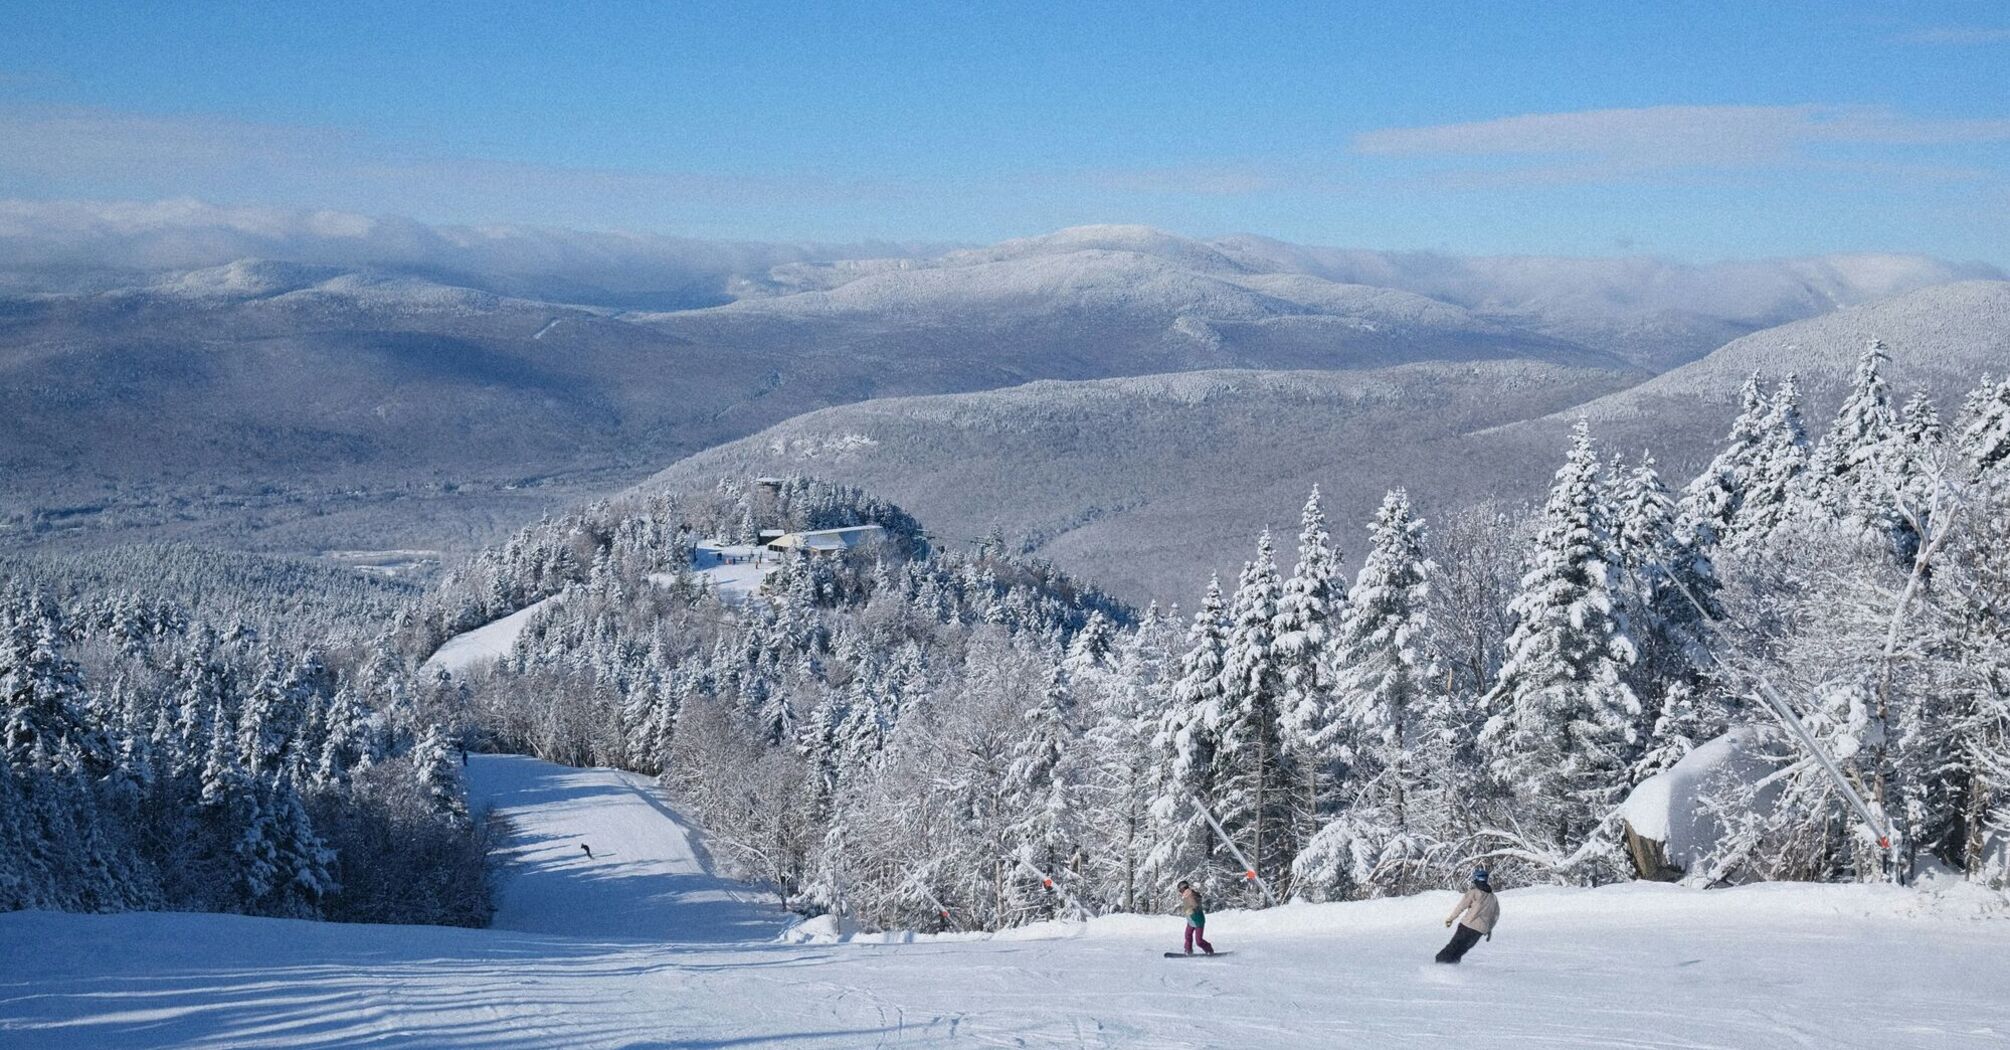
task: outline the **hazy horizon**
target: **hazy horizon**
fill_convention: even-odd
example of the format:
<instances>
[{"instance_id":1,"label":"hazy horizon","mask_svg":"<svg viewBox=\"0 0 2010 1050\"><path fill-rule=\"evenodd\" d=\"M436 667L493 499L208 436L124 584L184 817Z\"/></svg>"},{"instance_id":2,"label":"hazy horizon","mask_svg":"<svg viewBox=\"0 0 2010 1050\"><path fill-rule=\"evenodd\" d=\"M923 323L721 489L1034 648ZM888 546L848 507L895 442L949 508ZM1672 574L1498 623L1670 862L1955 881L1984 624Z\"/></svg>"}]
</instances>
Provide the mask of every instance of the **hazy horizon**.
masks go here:
<instances>
[{"instance_id":1,"label":"hazy horizon","mask_svg":"<svg viewBox=\"0 0 2010 1050\"><path fill-rule=\"evenodd\" d=\"M0 55L0 201L207 201L221 207L408 217L426 225L520 225L760 242L980 244L1090 223L1138 223L1196 236L1248 231L1295 243L1465 255L1650 256L1694 262L1872 251L2010 265L2009 25L1996 5L1648 8L1616 20L1600 5L1561 5L1525 12L1462 3L1435 10L1169 9L1149 17L1123 8L936 11L873 3L769 11L709 3L577 13L524 7L476 21L452 9L283 12L228 5L171 11L112 2L19 11Z\"/></svg>"}]
</instances>

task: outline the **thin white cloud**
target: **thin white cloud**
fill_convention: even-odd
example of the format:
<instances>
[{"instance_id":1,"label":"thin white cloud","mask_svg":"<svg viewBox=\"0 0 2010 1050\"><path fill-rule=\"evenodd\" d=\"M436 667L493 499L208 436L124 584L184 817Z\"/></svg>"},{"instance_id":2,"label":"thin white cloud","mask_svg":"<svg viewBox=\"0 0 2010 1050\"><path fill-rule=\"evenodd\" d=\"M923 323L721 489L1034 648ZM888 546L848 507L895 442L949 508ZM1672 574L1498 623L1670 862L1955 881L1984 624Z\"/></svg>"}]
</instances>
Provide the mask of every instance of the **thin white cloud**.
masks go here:
<instances>
[{"instance_id":1,"label":"thin white cloud","mask_svg":"<svg viewBox=\"0 0 2010 1050\"><path fill-rule=\"evenodd\" d=\"M1923 146L2010 142L2010 119L1928 119L1909 116L1885 107L1810 105L1783 106L1672 106L1524 115L1468 123L1375 130L1356 135L1351 146L1360 155L1413 158L1452 157L1571 162L1547 169L1557 179L1686 169L1763 167L1807 161L1811 148L1823 146Z\"/></svg>"},{"instance_id":2,"label":"thin white cloud","mask_svg":"<svg viewBox=\"0 0 2010 1050\"><path fill-rule=\"evenodd\" d=\"M710 241L642 233L596 232L514 224L442 225L338 210L219 205L192 199L145 201L36 201L0 198L0 286L36 287L64 289L76 274L102 270L147 271L198 268L249 258L442 275L455 280L490 278L489 288L506 293L623 305L696 302L721 296L736 278L762 279L772 267L789 263L936 254L942 246L880 243L818 245Z\"/></svg>"},{"instance_id":3,"label":"thin white cloud","mask_svg":"<svg viewBox=\"0 0 2010 1050\"><path fill-rule=\"evenodd\" d=\"M903 195L908 189L891 180L884 183L819 175L599 168L516 162L443 154L334 127L264 123L207 115L156 115L100 108L0 102L0 192L39 196L149 198L195 197L324 204L359 211L395 210L455 218L493 217L597 226L610 213L649 217L673 209L717 205L746 207L780 199L838 202Z\"/></svg>"}]
</instances>

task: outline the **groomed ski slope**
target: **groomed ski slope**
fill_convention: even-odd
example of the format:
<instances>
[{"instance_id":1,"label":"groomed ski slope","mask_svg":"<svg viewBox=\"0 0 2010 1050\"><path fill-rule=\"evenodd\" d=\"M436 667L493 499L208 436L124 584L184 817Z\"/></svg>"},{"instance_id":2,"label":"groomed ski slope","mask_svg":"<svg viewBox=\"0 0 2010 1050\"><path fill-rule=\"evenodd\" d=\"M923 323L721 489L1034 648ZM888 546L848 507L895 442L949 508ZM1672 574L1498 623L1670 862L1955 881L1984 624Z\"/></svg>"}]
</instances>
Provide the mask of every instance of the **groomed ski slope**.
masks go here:
<instances>
[{"instance_id":1,"label":"groomed ski slope","mask_svg":"<svg viewBox=\"0 0 2010 1050\"><path fill-rule=\"evenodd\" d=\"M548 605L562 600L562 595L555 595L444 641L421 666L423 672L445 671L457 676L499 660L510 652L533 618ZM721 545L706 541L694 552L692 575L707 583L725 600L738 603L757 590L766 575L780 565L777 560L759 561L760 549L752 545ZM666 587L677 580L674 574L662 573L647 577L653 583Z\"/></svg>"},{"instance_id":2,"label":"groomed ski slope","mask_svg":"<svg viewBox=\"0 0 2010 1050\"><path fill-rule=\"evenodd\" d=\"M1500 932L1455 970L1430 965L1452 895L1211 916L1210 937L1234 959L1163 960L1159 953L1177 944L1178 919L1124 917L1022 930L991 938L922 938L909 943L790 943L775 937L787 924L767 900L716 877L700 842L637 776L478 756L470 770L474 791L505 808L517 824L516 875L505 887L496 930L350 926L205 915L0 915L0 1045L9 1049L178 1047L647 1048L948 1046L1225 1047L1805 1048L1984 1047L2010 1045L2003 947L2010 939L2001 896L1962 885L1928 892L1854 886L1767 886L1705 893L1655 885L1507 891Z\"/></svg>"}]
</instances>

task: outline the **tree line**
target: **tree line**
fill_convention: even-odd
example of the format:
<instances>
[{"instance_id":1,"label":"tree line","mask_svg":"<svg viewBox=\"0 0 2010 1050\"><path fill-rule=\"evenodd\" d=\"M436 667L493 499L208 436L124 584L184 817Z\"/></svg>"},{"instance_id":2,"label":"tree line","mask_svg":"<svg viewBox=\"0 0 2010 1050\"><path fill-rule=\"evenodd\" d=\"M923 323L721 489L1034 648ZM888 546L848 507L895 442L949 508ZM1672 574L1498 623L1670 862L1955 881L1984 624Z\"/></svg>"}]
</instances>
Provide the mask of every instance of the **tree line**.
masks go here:
<instances>
[{"instance_id":1,"label":"tree line","mask_svg":"<svg viewBox=\"0 0 2010 1050\"><path fill-rule=\"evenodd\" d=\"M837 911L865 924L991 928L1062 914L1154 907L1161 888L1185 877L1244 901L1356 898L1445 885L1461 865L1485 859L1507 880L1593 882L1632 876L1619 805L1634 787L1735 728L1749 730L1764 776L1719 775L1704 798L1724 832L1686 874L1696 880L1882 878L1934 864L2001 882L2010 769L2004 461L2010 458L2010 382L1984 380L1946 426L1925 397L1894 405L1879 345L1864 351L1848 397L1820 441L1809 438L1793 377L1749 380L1721 454L1677 492L1651 460L1605 460L1583 422L1572 433L1552 489L1538 508L1467 508L1428 528L1403 490L1388 493L1351 574L1315 492L1305 506L1289 573L1267 533L1233 585L1212 584L1193 613L1130 610L992 540L958 552L923 546L788 561L751 601L725 602L687 575L625 571L607 559L536 619L500 667L456 686L501 746L655 772L743 865L800 909ZM1878 820L1867 826L1833 779L1757 697L1761 681L1783 696ZM734 538L764 513L731 485L681 525L684 535ZM828 501L863 495L793 480Z\"/></svg>"}]
</instances>

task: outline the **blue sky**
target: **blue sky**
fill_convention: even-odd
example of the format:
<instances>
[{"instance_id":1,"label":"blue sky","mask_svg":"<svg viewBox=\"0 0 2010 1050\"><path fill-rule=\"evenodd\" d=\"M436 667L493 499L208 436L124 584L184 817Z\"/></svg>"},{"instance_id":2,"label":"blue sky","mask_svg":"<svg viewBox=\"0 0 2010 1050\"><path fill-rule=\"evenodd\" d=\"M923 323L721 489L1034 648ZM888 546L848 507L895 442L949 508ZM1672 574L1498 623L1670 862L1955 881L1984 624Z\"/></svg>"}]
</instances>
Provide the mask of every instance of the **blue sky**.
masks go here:
<instances>
[{"instance_id":1,"label":"blue sky","mask_svg":"<svg viewBox=\"0 0 2010 1050\"><path fill-rule=\"evenodd\" d=\"M1144 222L1195 235L1250 231L1307 243L1479 253L1656 254L1698 259L1853 250L1913 251L2010 265L2010 5L1773 3L1419 5L813 4L104 4L0 1L0 197L31 201L193 198L220 204L329 209L457 223L505 222L744 239L985 241L1089 222Z\"/></svg>"}]
</instances>

